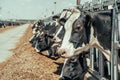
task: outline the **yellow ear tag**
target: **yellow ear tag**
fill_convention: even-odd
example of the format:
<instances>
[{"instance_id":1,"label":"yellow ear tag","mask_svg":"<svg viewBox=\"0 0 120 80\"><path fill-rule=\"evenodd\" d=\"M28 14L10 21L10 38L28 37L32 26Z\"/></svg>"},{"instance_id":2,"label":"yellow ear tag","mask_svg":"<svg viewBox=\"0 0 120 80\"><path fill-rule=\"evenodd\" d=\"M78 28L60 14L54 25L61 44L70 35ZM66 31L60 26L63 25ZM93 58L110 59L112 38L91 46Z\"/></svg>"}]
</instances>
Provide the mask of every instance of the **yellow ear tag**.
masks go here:
<instances>
[{"instance_id":1,"label":"yellow ear tag","mask_svg":"<svg viewBox=\"0 0 120 80\"><path fill-rule=\"evenodd\" d=\"M88 23L88 27L91 27L92 24L90 20Z\"/></svg>"}]
</instances>

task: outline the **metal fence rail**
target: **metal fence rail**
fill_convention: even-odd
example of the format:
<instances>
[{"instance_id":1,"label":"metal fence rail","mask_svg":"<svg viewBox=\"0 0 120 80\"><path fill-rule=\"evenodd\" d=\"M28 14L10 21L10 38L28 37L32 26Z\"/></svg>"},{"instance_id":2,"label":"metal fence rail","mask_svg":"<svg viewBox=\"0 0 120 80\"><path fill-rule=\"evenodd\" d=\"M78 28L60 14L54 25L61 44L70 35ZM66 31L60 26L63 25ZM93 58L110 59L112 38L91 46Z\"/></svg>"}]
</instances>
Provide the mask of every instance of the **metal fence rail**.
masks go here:
<instances>
[{"instance_id":1,"label":"metal fence rail","mask_svg":"<svg viewBox=\"0 0 120 80\"><path fill-rule=\"evenodd\" d=\"M119 20L120 18L118 18L120 15L117 14L120 14L120 0L114 1L115 0L110 0L110 1L105 3L105 2L98 5L95 5L95 4L91 6L91 3L86 3L88 4L84 6L83 4L83 10L86 11L94 11L92 12L98 11L112 9L113 13L112 27L111 42L111 61L106 61L103 59L105 59L103 54L97 49L94 48L90 49L90 67L89 71L96 79L101 80L118 80L118 49L120 49L120 22ZM104 69L105 67L103 66L105 61L106 65L107 65L107 77L108 75L107 79L105 76L104 78L105 73Z\"/></svg>"}]
</instances>

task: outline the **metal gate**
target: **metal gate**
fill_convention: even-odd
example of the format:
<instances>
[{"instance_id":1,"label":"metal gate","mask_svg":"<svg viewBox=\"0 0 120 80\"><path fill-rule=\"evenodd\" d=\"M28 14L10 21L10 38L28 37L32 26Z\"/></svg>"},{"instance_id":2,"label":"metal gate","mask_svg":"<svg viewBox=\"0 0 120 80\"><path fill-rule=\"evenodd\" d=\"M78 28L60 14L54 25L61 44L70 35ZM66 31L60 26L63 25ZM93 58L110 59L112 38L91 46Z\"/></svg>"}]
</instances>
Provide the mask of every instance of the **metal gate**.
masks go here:
<instances>
[{"instance_id":1,"label":"metal gate","mask_svg":"<svg viewBox=\"0 0 120 80\"><path fill-rule=\"evenodd\" d=\"M114 1L116 0L114 0L113 7L112 11L113 11L112 26L111 42L111 53L110 58L111 56L111 61L107 61L104 56L98 49L94 48L90 49L90 67L89 71L91 74L92 75L98 80L118 80L118 54L119 54L118 51L119 48L120 50L120 11L119 13L120 7L120 0ZM90 11L94 10L92 8L88 8L93 10L88 10ZM102 65L106 65L106 67L105 67ZM87 10L89 9L84 9ZM106 72L107 70L107 73ZM106 76L107 75L107 78Z\"/></svg>"}]
</instances>

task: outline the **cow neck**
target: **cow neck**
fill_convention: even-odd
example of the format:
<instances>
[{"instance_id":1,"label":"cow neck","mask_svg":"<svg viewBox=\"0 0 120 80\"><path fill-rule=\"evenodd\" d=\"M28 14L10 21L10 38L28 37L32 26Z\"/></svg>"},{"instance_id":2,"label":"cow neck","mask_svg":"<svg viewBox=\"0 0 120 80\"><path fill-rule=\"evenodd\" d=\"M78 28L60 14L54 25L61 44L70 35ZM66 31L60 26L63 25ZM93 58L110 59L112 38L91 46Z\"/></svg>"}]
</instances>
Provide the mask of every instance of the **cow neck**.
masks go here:
<instances>
[{"instance_id":1,"label":"cow neck","mask_svg":"<svg viewBox=\"0 0 120 80\"><path fill-rule=\"evenodd\" d=\"M66 47L67 45L68 47L67 48L71 48L70 47L71 46L73 47L72 43L69 42L69 41L71 34L72 30L72 26L75 20L78 19L79 15L80 17L80 11L78 9L77 12L73 12L73 13L70 17L65 24L64 29L65 27L65 35L62 42L61 48L66 49ZM69 52L71 54L74 52ZM70 46L68 46L69 44ZM70 45L70 44L71 44L71 45Z\"/></svg>"}]
</instances>

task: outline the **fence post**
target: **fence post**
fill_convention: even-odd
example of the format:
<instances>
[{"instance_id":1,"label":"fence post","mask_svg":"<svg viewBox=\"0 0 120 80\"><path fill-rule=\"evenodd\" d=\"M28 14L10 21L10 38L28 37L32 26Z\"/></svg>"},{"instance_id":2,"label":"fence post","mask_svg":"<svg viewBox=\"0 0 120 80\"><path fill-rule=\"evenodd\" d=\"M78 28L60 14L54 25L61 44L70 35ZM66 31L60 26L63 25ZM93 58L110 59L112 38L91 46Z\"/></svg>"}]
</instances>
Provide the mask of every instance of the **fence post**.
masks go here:
<instances>
[{"instance_id":1,"label":"fence post","mask_svg":"<svg viewBox=\"0 0 120 80\"><path fill-rule=\"evenodd\" d=\"M116 9L117 8L115 4L113 10L113 17L112 30L112 36L111 41L112 39L111 44L111 80L118 80L118 50L116 46L118 43L117 44L118 40L118 15Z\"/></svg>"}]
</instances>

